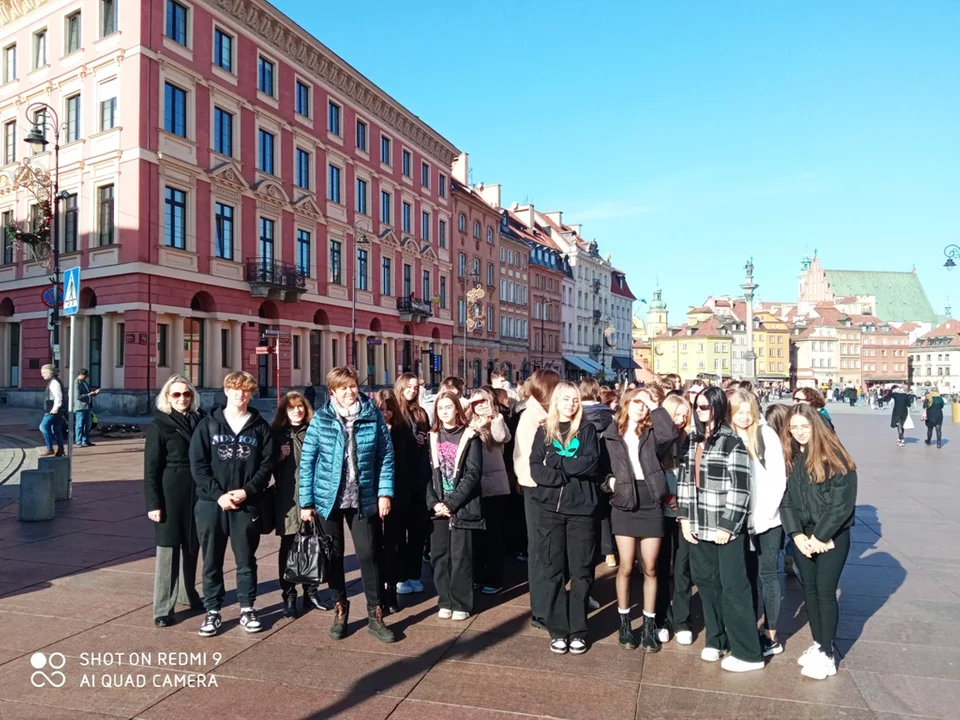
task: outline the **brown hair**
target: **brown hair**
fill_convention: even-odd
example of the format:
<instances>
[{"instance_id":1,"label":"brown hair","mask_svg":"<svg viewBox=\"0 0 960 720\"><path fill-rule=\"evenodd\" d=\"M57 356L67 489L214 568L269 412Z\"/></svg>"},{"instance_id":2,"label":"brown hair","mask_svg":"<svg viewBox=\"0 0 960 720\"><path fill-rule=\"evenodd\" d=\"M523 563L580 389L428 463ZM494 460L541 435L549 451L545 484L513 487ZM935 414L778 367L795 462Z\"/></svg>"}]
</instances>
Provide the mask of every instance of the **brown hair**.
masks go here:
<instances>
[{"instance_id":1,"label":"brown hair","mask_svg":"<svg viewBox=\"0 0 960 720\"><path fill-rule=\"evenodd\" d=\"M794 399L799 393L815 410L819 410L825 407L825 401L822 393L817 389L809 387L803 387L795 390L793 394Z\"/></svg>"},{"instance_id":2,"label":"brown hair","mask_svg":"<svg viewBox=\"0 0 960 720\"><path fill-rule=\"evenodd\" d=\"M620 406L617 412L616 419L618 433L621 437L625 436L629 427L629 407L635 398L642 393L652 400L659 401L655 395L651 392L652 388L644 388L629 390L622 396ZM652 419L648 411L647 417L638 422L636 429L637 436L641 436L648 429L652 427Z\"/></svg>"},{"instance_id":3,"label":"brown hair","mask_svg":"<svg viewBox=\"0 0 960 720\"><path fill-rule=\"evenodd\" d=\"M401 408L397 395L392 389L387 388L379 390L375 393L373 398L374 404L381 413L385 410L389 410L392 416L390 426L393 427L399 427L403 429L408 429L410 425Z\"/></svg>"},{"instance_id":4,"label":"brown hair","mask_svg":"<svg viewBox=\"0 0 960 720\"><path fill-rule=\"evenodd\" d=\"M599 382L594 378L590 377L583 379L580 383L579 388L582 400L585 401L599 402L601 390Z\"/></svg>"},{"instance_id":5,"label":"brown hair","mask_svg":"<svg viewBox=\"0 0 960 720\"><path fill-rule=\"evenodd\" d=\"M457 427L465 428L468 424L459 396L456 393L449 390L443 390L435 397L434 408L434 420L431 428L432 432L439 432L443 426L440 420L437 412L441 401L447 399L453 403L455 411L455 423Z\"/></svg>"},{"instance_id":6,"label":"brown hair","mask_svg":"<svg viewBox=\"0 0 960 720\"><path fill-rule=\"evenodd\" d=\"M789 412L791 406L783 403L776 403L768 406L765 412L765 418L767 423L778 435L782 437L787 429L787 419Z\"/></svg>"},{"instance_id":7,"label":"brown hair","mask_svg":"<svg viewBox=\"0 0 960 720\"><path fill-rule=\"evenodd\" d=\"M508 408L510 399L509 394L506 389L502 388L495 389L495 394L498 405L502 408Z\"/></svg>"},{"instance_id":8,"label":"brown hair","mask_svg":"<svg viewBox=\"0 0 960 720\"><path fill-rule=\"evenodd\" d=\"M536 371L526 380L525 385L528 396L534 400L545 410L549 407L550 400L556 387L561 380L559 374L552 370L546 369L541 369Z\"/></svg>"},{"instance_id":9,"label":"brown hair","mask_svg":"<svg viewBox=\"0 0 960 720\"><path fill-rule=\"evenodd\" d=\"M359 386L359 374L357 370L350 366L341 366L333 368L329 371L326 377L325 383L328 389L331 393L341 388L349 385L351 380Z\"/></svg>"},{"instance_id":10,"label":"brown hair","mask_svg":"<svg viewBox=\"0 0 960 720\"><path fill-rule=\"evenodd\" d=\"M463 379L455 376L448 376L441 382L440 389L442 391L447 391L452 390L457 392L461 396L463 396L465 392L465 383Z\"/></svg>"},{"instance_id":11,"label":"brown hair","mask_svg":"<svg viewBox=\"0 0 960 720\"><path fill-rule=\"evenodd\" d=\"M258 382L251 374L244 371L235 371L230 373L224 378L223 385L224 389L230 388L247 390L254 393L258 388Z\"/></svg>"},{"instance_id":12,"label":"brown hair","mask_svg":"<svg viewBox=\"0 0 960 720\"><path fill-rule=\"evenodd\" d=\"M272 425L274 429L278 430L290 427L289 419L287 413L288 408L293 407L301 406L305 408L304 424L309 425L313 418L314 412L310 403L302 393L295 391L290 391L283 396L277 408Z\"/></svg>"},{"instance_id":13,"label":"brown hair","mask_svg":"<svg viewBox=\"0 0 960 720\"><path fill-rule=\"evenodd\" d=\"M420 405L417 397L408 402L404 396L404 392L407 388L411 380L419 383L419 379L415 374L407 372L400 375L394 384L394 392L401 413L404 417L405 423L420 432L428 431L431 424L428 414Z\"/></svg>"},{"instance_id":14,"label":"brown hair","mask_svg":"<svg viewBox=\"0 0 960 720\"><path fill-rule=\"evenodd\" d=\"M835 434L827 426L816 409L810 405L798 404L790 407L787 416L787 423L783 430L782 441L788 473L792 470L796 455L795 443L790 432L789 423L794 416L800 416L807 420L811 427L811 436L807 446L805 466L808 476L813 483L821 484L834 475L843 474L856 470L856 465Z\"/></svg>"},{"instance_id":15,"label":"brown hair","mask_svg":"<svg viewBox=\"0 0 960 720\"><path fill-rule=\"evenodd\" d=\"M618 395L611 390L607 389L601 391L601 403L612 409L611 404L617 404L618 400Z\"/></svg>"}]
</instances>

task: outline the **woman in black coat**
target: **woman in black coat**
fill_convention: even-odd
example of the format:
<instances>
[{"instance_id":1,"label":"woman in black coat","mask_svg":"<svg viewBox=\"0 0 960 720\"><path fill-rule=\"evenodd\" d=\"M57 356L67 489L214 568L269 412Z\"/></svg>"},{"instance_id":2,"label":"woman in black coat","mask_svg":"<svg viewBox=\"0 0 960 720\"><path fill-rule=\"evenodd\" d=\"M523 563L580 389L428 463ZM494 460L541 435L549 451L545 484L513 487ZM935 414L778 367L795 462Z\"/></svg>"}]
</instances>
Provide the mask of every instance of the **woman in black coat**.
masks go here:
<instances>
[{"instance_id":1,"label":"woman in black coat","mask_svg":"<svg viewBox=\"0 0 960 720\"><path fill-rule=\"evenodd\" d=\"M186 378L175 374L167 380L157 397L154 424L148 427L144 453L145 492L148 516L154 523L157 550L154 598L155 626L166 627L173 624L173 610L176 602L198 610L204 607L195 587L199 545L194 515L196 492L188 455L191 438L203 415L198 409L198 398L195 389Z\"/></svg>"}]
</instances>

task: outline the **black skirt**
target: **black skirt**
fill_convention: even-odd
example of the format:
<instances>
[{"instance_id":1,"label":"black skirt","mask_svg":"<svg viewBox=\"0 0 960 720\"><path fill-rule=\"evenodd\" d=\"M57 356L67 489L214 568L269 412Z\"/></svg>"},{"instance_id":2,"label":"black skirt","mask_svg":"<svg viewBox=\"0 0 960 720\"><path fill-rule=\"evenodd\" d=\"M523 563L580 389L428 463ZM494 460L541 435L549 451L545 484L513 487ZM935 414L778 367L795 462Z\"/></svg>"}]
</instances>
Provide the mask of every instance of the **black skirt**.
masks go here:
<instances>
[{"instance_id":1,"label":"black skirt","mask_svg":"<svg viewBox=\"0 0 960 720\"><path fill-rule=\"evenodd\" d=\"M611 528L614 536L618 536L638 538L662 538L664 534L664 516L662 508L655 506L649 505L632 512L624 512L615 508L611 508Z\"/></svg>"}]
</instances>

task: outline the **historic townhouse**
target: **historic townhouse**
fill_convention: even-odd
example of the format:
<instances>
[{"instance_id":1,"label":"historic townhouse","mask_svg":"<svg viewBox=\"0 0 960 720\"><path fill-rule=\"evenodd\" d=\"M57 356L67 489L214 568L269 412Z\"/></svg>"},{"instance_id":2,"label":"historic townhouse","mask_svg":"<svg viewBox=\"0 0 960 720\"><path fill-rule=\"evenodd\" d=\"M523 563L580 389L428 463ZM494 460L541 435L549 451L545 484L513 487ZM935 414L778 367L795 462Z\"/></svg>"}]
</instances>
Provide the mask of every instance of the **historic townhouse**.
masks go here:
<instances>
[{"instance_id":1,"label":"historic townhouse","mask_svg":"<svg viewBox=\"0 0 960 720\"><path fill-rule=\"evenodd\" d=\"M624 272L614 268L611 274L611 288L610 303L611 326L615 329L615 333L605 334L604 341L607 345L607 353L612 355L612 366L618 376L633 377L635 370L639 367L633 358L632 336L633 326L633 305L636 298L630 289Z\"/></svg>"},{"instance_id":2,"label":"historic townhouse","mask_svg":"<svg viewBox=\"0 0 960 720\"><path fill-rule=\"evenodd\" d=\"M147 399L170 373L182 372L200 386L214 388L228 370L242 367L258 375L266 394L276 383L276 356L256 354L257 348L279 341L279 382L283 387L319 383L332 365L355 361L370 384L392 382L400 371L414 369L427 379L453 371L452 248L454 215L449 169L459 153L453 145L269 4L256 0L74 0L0 0L2 71L0 123L4 139L0 161L0 215L5 223L39 217L37 198L10 182L30 148L21 141L36 117L23 117L29 103L45 101L60 115L60 244L63 267L82 267L81 315L78 325L78 365L91 368L93 384L106 388L100 407L146 408ZM41 295L49 275L5 236L0 259L1 382L8 387L40 388L39 366L52 356ZM30 163L52 170L52 143ZM349 342L355 305L357 352Z\"/></svg>"},{"instance_id":3,"label":"historic townhouse","mask_svg":"<svg viewBox=\"0 0 960 720\"><path fill-rule=\"evenodd\" d=\"M936 385L942 393L957 393L960 388L960 322L950 319L934 328L916 340L911 346L909 355L912 385L929 387Z\"/></svg>"}]
</instances>

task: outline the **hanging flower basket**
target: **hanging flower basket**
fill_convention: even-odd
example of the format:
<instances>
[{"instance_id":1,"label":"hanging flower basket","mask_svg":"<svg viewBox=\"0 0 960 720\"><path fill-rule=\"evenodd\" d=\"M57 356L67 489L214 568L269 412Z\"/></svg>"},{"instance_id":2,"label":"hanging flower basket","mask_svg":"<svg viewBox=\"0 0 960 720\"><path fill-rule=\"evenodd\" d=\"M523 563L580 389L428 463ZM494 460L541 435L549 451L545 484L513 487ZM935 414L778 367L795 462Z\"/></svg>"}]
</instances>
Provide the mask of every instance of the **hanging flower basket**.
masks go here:
<instances>
[{"instance_id":1,"label":"hanging flower basket","mask_svg":"<svg viewBox=\"0 0 960 720\"><path fill-rule=\"evenodd\" d=\"M29 251L34 259L40 260L49 256L51 249L52 210L50 201L41 201L39 205L40 209L40 216L37 229L33 232L26 230L22 224L14 221L10 222L4 229L6 235L14 245Z\"/></svg>"}]
</instances>

